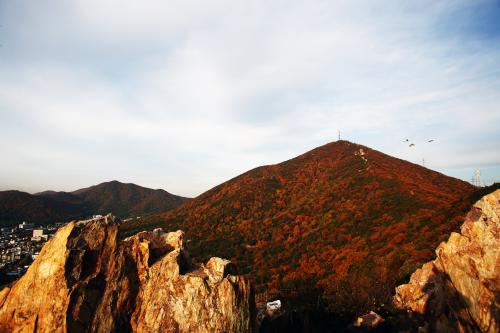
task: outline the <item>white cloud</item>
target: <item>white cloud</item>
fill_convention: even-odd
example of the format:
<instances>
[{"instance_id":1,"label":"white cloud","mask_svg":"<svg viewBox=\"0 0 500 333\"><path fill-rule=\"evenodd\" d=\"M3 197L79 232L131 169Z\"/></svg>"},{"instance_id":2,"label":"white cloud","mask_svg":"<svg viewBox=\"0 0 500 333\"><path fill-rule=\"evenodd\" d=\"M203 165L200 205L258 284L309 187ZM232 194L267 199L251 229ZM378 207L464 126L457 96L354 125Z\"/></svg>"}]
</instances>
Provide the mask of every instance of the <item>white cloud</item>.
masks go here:
<instances>
[{"instance_id":1,"label":"white cloud","mask_svg":"<svg viewBox=\"0 0 500 333\"><path fill-rule=\"evenodd\" d=\"M166 189L184 195L195 195L252 167L281 161L336 138L338 128L346 138L416 162L425 157L431 167L447 172L472 164L500 165L500 156L495 148L500 139L496 126L499 122L500 80L492 71L500 66L499 47L494 47L485 40L452 33L440 37L436 30L437 23L471 2L428 1L417 4L392 1L377 5L353 1L263 1L243 3L224 1L147 1L128 3L116 1L38 2L25 0L3 4L1 14L5 39L0 53L0 153L11 158L0 166L0 188L18 187L33 191L49 188L70 189L113 178ZM409 151L402 141L406 137L424 142L428 137L437 138L436 144Z\"/></svg>"}]
</instances>

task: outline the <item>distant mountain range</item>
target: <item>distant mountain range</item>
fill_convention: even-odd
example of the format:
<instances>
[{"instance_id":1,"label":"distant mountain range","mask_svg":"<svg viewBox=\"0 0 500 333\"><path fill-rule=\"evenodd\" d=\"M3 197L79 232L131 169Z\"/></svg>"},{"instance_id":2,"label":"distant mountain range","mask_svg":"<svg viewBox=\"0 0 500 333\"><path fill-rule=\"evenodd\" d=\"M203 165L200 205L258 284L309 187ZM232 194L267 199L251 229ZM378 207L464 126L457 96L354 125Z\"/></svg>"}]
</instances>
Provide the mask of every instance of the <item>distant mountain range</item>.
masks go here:
<instances>
[{"instance_id":1,"label":"distant mountain range","mask_svg":"<svg viewBox=\"0 0 500 333\"><path fill-rule=\"evenodd\" d=\"M117 216L124 218L146 214L167 211L176 207L188 199L183 197L171 194L165 190L145 188L134 184L127 184L116 181L112 181L71 192L63 192L47 191L34 194L18 191L0 191L0 223L4 225L26 221L43 224L87 217L96 214L106 214L111 212Z\"/></svg>"},{"instance_id":2,"label":"distant mountain range","mask_svg":"<svg viewBox=\"0 0 500 333\"><path fill-rule=\"evenodd\" d=\"M405 280L416 267L433 258L436 246L459 227L467 210L474 200L475 189L471 184L351 142L339 141L322 146L283 163L256 168L226 182L183 204L171 211L150 217L145 221L128 223L122 226L123 237L140 230L161 227L169 231L182 229L191 240L190 252L203 260L215 255L233 260L254 279L258 294L266 291L269 296L301 299L299 304L318 305L319 295L328 301L328 307L336 313L361 313L383 303L389 304L395 286Z\"/></svg>"}]
</instances>

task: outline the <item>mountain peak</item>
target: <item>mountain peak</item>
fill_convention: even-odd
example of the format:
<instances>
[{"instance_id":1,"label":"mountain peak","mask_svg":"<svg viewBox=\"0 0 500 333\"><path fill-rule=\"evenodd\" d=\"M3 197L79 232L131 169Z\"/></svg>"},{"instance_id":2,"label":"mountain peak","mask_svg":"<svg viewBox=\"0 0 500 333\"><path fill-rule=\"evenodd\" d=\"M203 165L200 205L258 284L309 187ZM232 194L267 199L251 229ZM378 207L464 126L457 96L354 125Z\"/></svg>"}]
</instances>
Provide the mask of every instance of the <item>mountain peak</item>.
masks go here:
<instances>
[{"instance_id":1,"label":"mountain peak","mask_svg":"<svg viewBox=\"0 0 500 333\"><path fill-rule=\"evenodd\" d=\"M457 228L474 189L470 184L351 142L342 140L326 144L282 163L256 168L219 185L173 210L153 219L149 228L156 226L167 226L184 230L192 236L194 245L191 250L198 256L207 258L214 255L233 258L244 271L254 276L258 292L266 291L275 295L283 294L285 290L305 291L305 295L320 291L331 298L359 299L350 309L345 302L330 304L339 311L368 311L362 304L372 304L373 300L389 303L393 288L407 273L433 256L433 250L445 236ZM134 224L123 226L126 233L134 233ZM383 280L387 288L372 288ZM140 228L147 227L149 221L142 221Z\"/></svg>"}]
</instances>

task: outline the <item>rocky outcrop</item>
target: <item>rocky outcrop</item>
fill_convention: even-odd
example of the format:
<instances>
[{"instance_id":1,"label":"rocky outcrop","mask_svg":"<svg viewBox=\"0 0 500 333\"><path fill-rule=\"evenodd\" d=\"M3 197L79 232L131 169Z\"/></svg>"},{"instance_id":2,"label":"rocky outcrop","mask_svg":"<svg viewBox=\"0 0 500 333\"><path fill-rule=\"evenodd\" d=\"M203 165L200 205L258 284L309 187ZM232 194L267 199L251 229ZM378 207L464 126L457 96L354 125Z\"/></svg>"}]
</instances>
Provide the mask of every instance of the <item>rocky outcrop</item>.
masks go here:
<instances>
[{"instance_id":1,"label":"rocky outcrop","mask_svg":"<svg viewBox=\"0 0 500 333\"><path fill-rule=\"evenodd\" d=\"M72 222L62 227L44 247L25 275L9 288L0 291L0 332L226 332L253 332L254 308L253 292L248 280L237 274L235 266L228 261L218 258L211 258L206 265L196 265L191 261L182 231L164 233L160 228L150 232L143 232L123 240L118 240L119 221L111 215L101 219L83 222Z\"/></svg>"},{"instance_id":2,"label":"rocky outcrop","mask_svg":"<svg viewBox=\"0 0 500 333\"><path fill-rule=\"evenodd\" d=\"M461 229L461 233L452 233L447 242L440 244L436 251L437 257L433 262L427 263L412 275L409 283L396 288L394 303L397 307L418 313L427 318L435 331L440 332L500 332L500 189L478 201L469 212Z\"/></svg>"}]
</instances>

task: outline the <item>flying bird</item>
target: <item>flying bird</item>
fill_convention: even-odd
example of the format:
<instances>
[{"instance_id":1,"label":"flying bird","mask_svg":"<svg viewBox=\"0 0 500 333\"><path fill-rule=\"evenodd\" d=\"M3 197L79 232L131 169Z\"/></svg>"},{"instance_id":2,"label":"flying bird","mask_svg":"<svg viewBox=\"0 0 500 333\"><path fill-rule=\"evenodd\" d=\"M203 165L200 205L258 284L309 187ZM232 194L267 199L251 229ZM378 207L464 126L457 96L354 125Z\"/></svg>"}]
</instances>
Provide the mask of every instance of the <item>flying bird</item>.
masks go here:
<instances>
[{"instance_id":1,"label":"flying bird","mask_svg":"<svg viewBox=\"0 0 500 333\"><path fill-rule=\"evenodd\" d=\"M429 142L434 142L436 140L432 139L430 140L427 141Z\"/></svg>"},{"instance_id":2,"label":"flying bird","mask_svg":"<svg viewBox=\"0 0 500 333\"><path fill-rule=\"evenodd\" d=\"M411 148L415 147L415 145L416 144L412 143L408 146Z\"/></svg>"},{"instance_id":3,"label":"flying bird","mask_svg":"<svg viewBox=\"0 0 500 333\"><path fill-rule=\"evenodd\" d=\"M409 142L409 139L405 139L404 143L405 142Z\"/></svg>"}]
</instances>

